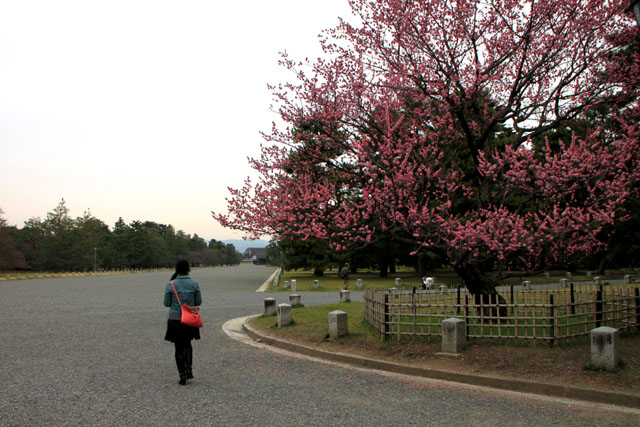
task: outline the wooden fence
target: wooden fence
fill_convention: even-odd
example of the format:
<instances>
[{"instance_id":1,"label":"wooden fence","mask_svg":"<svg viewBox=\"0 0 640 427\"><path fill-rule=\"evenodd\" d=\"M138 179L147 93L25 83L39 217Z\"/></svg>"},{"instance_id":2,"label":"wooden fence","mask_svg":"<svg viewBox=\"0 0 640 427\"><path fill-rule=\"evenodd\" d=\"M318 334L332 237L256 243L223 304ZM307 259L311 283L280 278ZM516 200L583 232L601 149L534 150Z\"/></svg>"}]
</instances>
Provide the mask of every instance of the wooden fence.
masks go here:
<instances>
[{"instance_id":1,"label":"wooden fence","mask_svg":"<svg viewBox=\"0 0 640 427\"><path fill-rule=\"evenodd\" d=\"M392 337L396 339L435 336L440 336L442 321L448 318L454 317L466 320L467 338L490 338L524 340L539 340L553 344L576 337L589 335L592 329L601 326L610 326L621 330L640 327L640 288L628 286L583 286L540 290L517 290L499 291L498 296L475 298L462 288L440 292L421 290L409 290L377 291L366 289L364 293L364 320L379 332L383 340Z\"/></svg>"}]
</instances>

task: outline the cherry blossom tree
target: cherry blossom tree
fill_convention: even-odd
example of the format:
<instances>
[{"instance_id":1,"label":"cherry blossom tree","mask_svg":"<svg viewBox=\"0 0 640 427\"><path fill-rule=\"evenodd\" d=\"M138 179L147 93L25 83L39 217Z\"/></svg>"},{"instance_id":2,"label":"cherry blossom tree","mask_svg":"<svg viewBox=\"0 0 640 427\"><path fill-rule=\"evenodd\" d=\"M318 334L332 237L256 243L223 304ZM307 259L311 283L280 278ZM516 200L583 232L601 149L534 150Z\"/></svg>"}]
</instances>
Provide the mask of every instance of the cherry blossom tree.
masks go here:
<instances>
[{"instance_id":1,"label":"cherry blossom tree","mask_svg":"<svg viewBox=\"0 0 640 427\"><path fill-rule=\"evenodd\" d=\"M291 236L327 239L337 251L386 237L413 243L414 252L428 251L447 259L474 295L495 293L495 286L516 271L537 272L553 264L562 264L602 248L601 232L625 218L624 202L637 191L639 130L637 101L628 67L637 69L639 51L626 52L626 61L618 61L621 39L639 37L625 0L350 0L355 18L323 33L321 42L326 56L313 61L296 61L283 54L282 64L295 74L296 81L272 87L285 128L274 126L258 159L250 160L260 179L230 191L227 214L213 213L219 223L255 237L267 233L284 239ZM597 112L609 105L606 120L600 120Z\"/></svg>"}]
</instances>

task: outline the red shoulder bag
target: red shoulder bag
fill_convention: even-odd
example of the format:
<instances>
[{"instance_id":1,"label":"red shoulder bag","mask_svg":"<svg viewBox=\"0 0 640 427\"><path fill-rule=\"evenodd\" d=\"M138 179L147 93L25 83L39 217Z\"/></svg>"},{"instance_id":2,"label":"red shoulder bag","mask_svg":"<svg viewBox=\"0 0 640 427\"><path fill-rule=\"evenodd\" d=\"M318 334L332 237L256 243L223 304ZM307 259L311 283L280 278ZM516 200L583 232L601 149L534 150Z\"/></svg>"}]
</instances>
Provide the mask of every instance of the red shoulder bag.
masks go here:
<instances>
[{"instance_id":1,"label":"red shoulder bag","mask_svg":"<svg viewBox=\"0 0 640 427\"><path fill-rule=\"evenodd\" d=\"M181 306L181 323L191 327L195 327L199 328L203 326L202 320L199 312L200 308L198 307L192 307L187 304L181 304L180 300L172 279L171 283L178 302Z\"/></svg>"}]
</instances>

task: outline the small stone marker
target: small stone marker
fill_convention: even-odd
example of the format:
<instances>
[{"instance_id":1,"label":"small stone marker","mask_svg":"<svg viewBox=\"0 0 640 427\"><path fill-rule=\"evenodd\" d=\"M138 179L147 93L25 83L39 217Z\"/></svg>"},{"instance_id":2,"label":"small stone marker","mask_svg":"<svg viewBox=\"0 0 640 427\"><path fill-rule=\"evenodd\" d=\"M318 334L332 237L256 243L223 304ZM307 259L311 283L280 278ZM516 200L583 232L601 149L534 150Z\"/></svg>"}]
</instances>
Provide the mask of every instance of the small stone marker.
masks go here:
<instances>
[{"instance_id":1,"label":"small stone marker","mask_svg":"<svg viewBox=\"0 0 640 427\"><path fill-rule=\"evenodd\" d=\"M319 286L319 282L318 280L314 280L314 284L313 285L316 290Z\"/></svg>"},{"instance_id":2,"label":"small stone marker","mask_svg":"<svg viewBox=\"0 0 640 427\"><path fill-rule=\"evenodd\" d=\"M289 295L290 304L293 306L297 305L301 305L301 295L297 294L291 294L293 295Z\"/></svg>"},{"instance_id":3,"label":"small stone marker","mask_svg":"<svg viewBox=\"0 0 640 427\"><path fill-rule=\"evenodd\" d=\"M289 288L289 281L284 281L283 288L285 289Z\"/></svg>"},{"instance_id":4,"label":"small stone marker","mask_svg":"<svg viewBox=\"0 0 640 427\"><path fill-rule=\"evenodd\" d=\"M550 278L550 277L549 273L545 272L544 274L543 272L543 276L545 280L549 280Z\"/></svg>"},{"instance_id":5,"label":"small stone marker","mask_svg":"<svg viewBox=\"0 0 640 427\"><path fill-rule=\"evenodd\" d=\"M624 284L628 284L631 283L631 279L630 275L624 275L623 280Z\"/></svg>"},{"instance_id":6,"label":"small stone marker","mask_svg":"<svg viewBox=\"0 0 640 427\"><path fill-rule=\"evenodd\" d=\"M448 290L446 289L448 289L446 285L440 285L438 286L439 292L444 293Z\"/></svg>"},{"instance_id":7,"label":"small stone marker","mask_svg":"<svg viewBox=\"0 0 640 427\"><path fill-rule=\"evenodd\" d=\"M595 285L599 285L600 283L600 277L598 276L594 277L593 280Z\"/></svg>"},{"instance_id":8,"label":"small stone marker","mask_svg":"<svg viewBox=\"0 0 640 427\"><path fill-rule=\"evenodd\" d=\"M329 334L331 338L336 338L341 336L348 335L348 313L343 311L337 310L331 312L328 314Z\"/></svg>"},{"instance_id":9,"label":"small stone marker","mask_svg":"<svg viewBox=\"0 0 640 427\"><path fill-rule=\"evenodd\" d=\"M297 285L296 280L292 280L291 283L291 288L292 292L296 292L296 287Z\"/></svg>"},{"instance_id":10,"label":"small stone marker","mask_svg":"<svg viewBox=\"0 0 640 427\"><path fill-rule=\"evenodd\" d=\"M401 286L401 278L395 278L395 281L394 282L395 286Z\"/></svg>"},{"instance_id":11,"label":"small stone marker","mask_svg":"<svg viewBox=\"0 0 640 427\"><path fill-rule=\"evenodd\" d=\"M572 277L572 273L570 272L566 272L566 275L565 273L566 278L571 279Z\"/></svg>"},{"instance_id":12,"label":"small stone marker","mask_svg":"<svg viewBox=\"0 0 640 427\"><path fill-rule=\"evenodd\" d=\"M522 288L525 289L531 289L531 281L523 281L522 284Z\"/></svg>"},{"instance_id":13,"label":"small stone marker","mask_svg":"<svg viewBox=\"0 0 640 427\"><path fill-rule=\"evenodd\" d=\"M442 321L442 343L441 352L448 354L457 354L465 347L467 338L466 335L466 326L464 320L456 318L450 318Z\"/></svg>"},{"instance_id":14,"label":"small stone marker","mask_svg":"<svg viewBox=\"0 0 640 427\"><path fill-rule=\"evenodd\" d=\"M283 303L277 306L277 323L278 327L282 327L291 324L292 320L292 309L290 304Z\"/></svg>"},{"instance_id":15,"label":"small stone marker","mask_svg":"<svg viewBox=\"0 0 640 427\"><path fill-rule=\"evenodd\" d=\"M619 333L618 329L607 327L606 326L593 329L590 334L591 340L591 364L600 367L611 370L615 369L619 363L620 355Z\"/></svg>"},{"instance_id":16,"label":"small stone marker","mask_svg":"<svg viewBox=\"0 0 640 427\"><path fill-rule=\"evenodd\" d=\"M362 288L362 279L357 279L356 282L357 288Z\"/></svg>"},{"instance_id":17,"label":"small stone marker","mask_svg":"<svg viewBox=\"0 0 640 427\"><path fill-rule=\"evenodd\" d=\"M568 280L566 279L561 279L560 282L560 287L562 288L566 288Z\"/></svg>"},{"instance_id":18,"label":"small stone marker","mask_svg":"<svg viewBox=\"0 0 640 427\"><path fill-rule=\"evenodd\" d=\"M340 301L341 303L346 302L350 302L350 291L346 290L341 290L340 293Z\"/></svg>"},{"instance_id":19,"label":"small stone marker","mask_svg":"<svg viewBox=\"0 0 640 427\"><path fill-rule=\"evenodd\" d=\"M275 314L276 314L276 302L275 298L265 298L264 303L264 316L271 316Z\"/></svg>"},{"instance_id":20,"label":"small stone marker","mask_svg":"<svg viewBox=\"0 0 640 427\"><path fill-rule=\"evenodd\" d=\"M592 273L591 271L587 271L586 273L586 277L590 279L592 278Z\"/></svg>"}]
</instances>

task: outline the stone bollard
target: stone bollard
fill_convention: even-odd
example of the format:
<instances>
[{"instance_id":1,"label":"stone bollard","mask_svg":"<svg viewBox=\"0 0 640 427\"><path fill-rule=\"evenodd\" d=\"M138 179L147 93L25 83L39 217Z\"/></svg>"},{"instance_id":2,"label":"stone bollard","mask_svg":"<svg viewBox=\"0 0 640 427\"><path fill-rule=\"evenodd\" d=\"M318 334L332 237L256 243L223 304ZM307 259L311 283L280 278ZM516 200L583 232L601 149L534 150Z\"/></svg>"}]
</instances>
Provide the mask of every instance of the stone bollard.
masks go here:
<instances>
[{"instance_id":1,"label":"stone bollard","mask_svg":"<svg viewBox=\"0 0 640 427\"><path fill-rule=\"evenodd\" d=\"M297 283L296 280L291 280L291 290L292 292L296 292Z\"/></svg>"},{"instance_id":2,"label":"stone bollard","mask_svg":"<svg viewBox=\"0 0 640 427\"><path fill-rule=\"evenodd\" d=\"M289 295L289 298L291 306L300 306L301 304L301 295L297 294L291 294L293 295Z\"/></svg>"},{"instance_id":3,"label":"stone bollard","mask_svg":"<svg viewBox=\"0 0 640 427\"><path fill-rule=\"evenodd\" d=\"M545 272L544 274L543 272L543 276L545 280L549 280L550 278L550 277L549 273Z\"/></svg>"},{"instance_id":4,"label":"stone bollard","mask_svg":"<svg viewBox=\"0 0 640 427\"><path fill-rule=\"evenodd\" d=\"M439 284L438 289L440 293L444 293L447 292L448 289L446 285L440 285Z\"/></svg>"},{"instance_id":5,"label":"stone bollard","mask_svg":"<svg viewBox=\"0 0 640 427\"><path fill-rule=\"evenodd\" d=\"M276 300L273 298L265 298L264 301L264 316L271 316L275 314L276 314Z\"/></svg>"},{"instance_id":6,"label":"stone bollard","mask_svg":"<svg viewBox=\"0 0 640 427\"><path fill-rule=\"evenodd\" d=\"M284 289L290 288L289 287L289 281L284 281L283 288Z\"/></svg>"},{"instance_id":7,"label":"stone bollard","mask_svg":"<svg viewBox=\"0 0 640 427\"><path fill-rule=\"evenodd\" d=\"M401 278L395 278L395 282L394 283L396 287L401 286Z\"/></svg>"},{"instance_id":8,"label":"stone bollard","mask_svg":"<svg viewBox=\"0 0 640 427\"><path fill-rule=\"evenodd\" d=\"M566 279L561 279L560 282L560 287L562 288L566 288L567 286L567 284L568 280Z\"/></svg>"},{"instance_id":9,"label":"stone bollard","mask_svg":"<svg viewBox=\"0 0 640 427\"><path fill-rule=\"evenodd\" d=\"M623 283L625 284L629 284L631 283L631 279L630 275L624 275L623 279Z\"/></svg>"},{"instance_id":10,"label":"stone bollard","mask_svg":"<svg viewBox=\"0 0 640 427\"><path fill-rule=\"evenodd\" d=\"M341 290L340 293L340 301L341 303L346 302L350 302L350 291L346 290Z\"/></svg>"},{"instance_id":11,"label":"stone bollard","mask_svg":"<svg viewBox=\"0 0 640 427\"><path fill-rule=\"evenodd\" d=\"M600 285L600 278L601 277L597 276L593 278L594 284L596 285Z\"/></svg>"},{"instance_id":12,"label":"stone bollard","mask_svg":"<svg viewBox=\"0 0 640 427\"><path fill-rule=\"evenodd\" d=\"M348 335L348 313L343 311L337 310L331 312L328 314L329 334L330 338L336 338L341 336Z\"/></svg>"},{"instance_id":13,"label":"stone bollard","mask_svg":"<svg viewBox=\"0 0 640 427\"><path fill-rule=\"evenodd\" d=\"M466 326L464 320L456 318L450 318L442 321L442 341L441 352L448 354L457 354L465 347L467 338L466 335Z\"/></svg>"},{"instance_id":14,"label":"stone bollard","mask_svg":"<svg viewBox=\"0 0 640 427\"><path fill-rule=\"evenodd\" d=\"M523 281L522 284L522 289L531 289L531 281Z\"/></svg>"},{"instance_id":15,"label":"stone bollard","mask_svg":"<svg viewBox=\"0 0 640 427\"><path fill-rule=\"evenodd\" d=\"M277 323L278 327L282 327L291 324L292 320L292 309L290 304L283 303L277 306Z\"/></svg>"},{"instance_id":16,"label":"stone bollard","mask_svg":"<svg viewBox=\"0 0 640 427\"><path fill-rule=\"evenodd\" d=\"M592 278L592 273L591 271L587 271L586 273L586 277L590 279Z\"/></svg>"},{"instance_id":17,"label":"stone bollard","mask_svg":"<svg viewBox=\"0 0 640 427\"><path fill-rule=\"evenodd\" d=\"M314 284L313 285L316 290L319 286L319 282L318 280L314 280Z\"/></svg>"},{"instance_id":18,"label":"stone bollard","mask_svg":"<svg viewBox=\"0 0 640 427\"><path fill-rule=\"evenodd\" d=\"M590 331L591 343L591 364L600 367L610 370L615 369L619 363L620 355L619 332L617 329L608 327L599 327Z\"/></svg>"},{"instance_id":19,"label":"stone bollard","mask_svg":"<svg viewBox=\"0 0 640 427\"><path fill-rule=\"evenodd\" d=\"M572 273L570 272L566 272L566 275L565 273L566 278L571 279L572 277Z\"/></svg>"},{"instance_id":20,"label":"stone bollard","mask_svg":"<svg viewBox=\"0 0 640 427\"><path fill-rule=\"evenodd\" d=\"M362 288L362 279L358 279L357 278L356 283L357 288Z\"/></svg>"}]
</instances>

